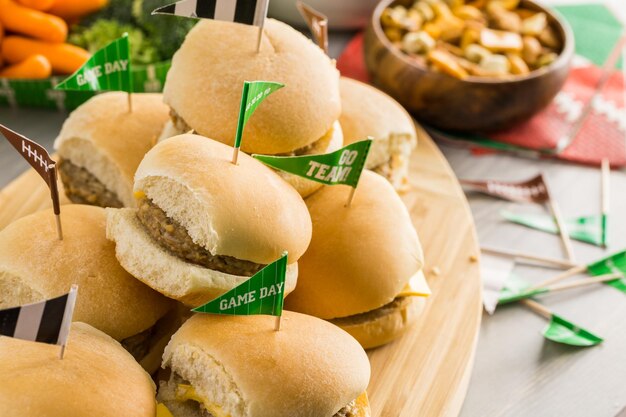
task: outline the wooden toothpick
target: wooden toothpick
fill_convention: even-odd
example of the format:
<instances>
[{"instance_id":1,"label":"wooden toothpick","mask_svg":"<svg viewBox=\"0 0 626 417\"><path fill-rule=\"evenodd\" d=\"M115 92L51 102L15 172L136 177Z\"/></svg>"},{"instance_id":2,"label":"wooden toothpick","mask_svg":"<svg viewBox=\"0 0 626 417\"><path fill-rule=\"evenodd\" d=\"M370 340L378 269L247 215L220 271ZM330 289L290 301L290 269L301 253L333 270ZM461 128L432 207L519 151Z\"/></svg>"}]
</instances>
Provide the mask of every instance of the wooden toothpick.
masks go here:
<instances>
[{"instance_id":1,"label":"wooden toothpick","mask_svg":"<svg viewBox=\"0 0 626 417\"><path fill-rule=\"evenodd\" d=\"M352 202L353 201L356 190L356 187L353 187L351 191L347 202L345 206L346 207L350 207Z\"/></svg>"},{"instance_id":2,"label":"wooden toothpick","mask_svg":"<svg viewBox=\"0 0 626 417\"><path fill-rule=\"evenodd\" d=\"M560 268L570 268L579 266L569 261L549 257L545 257L527 253L516 251L512 251L504 249L488 247L481 247L481 251L488 253L505 256L521 260L525 260L538 262L546 264Z\"/></svg>"},{"instance_id":3,"label":"wooden toothpick","mask_svg":"<svg viewBox=\"0 0 626 417\"><path fill-rule=\"evenodd\" d=\"M521 303L537 314L551 321L553 314L548 308L533 300L529 299L521 300Z\"/></svg>"},{"instance_id":4,"label":"wooden toothpick","mask_svg":"<svg viewBox=\"0 0 626 417\"><path fill-rule=\"evenodd\" d=\"M275 326L274 330L276 331L280 331L281 327L281 325L282 315L280 316L276 316L275 321Z\"/></svg>"},{"instance_id":5,"label":"wooden toothpick","mask_svg":"<svg viewBox=\"0 0 626 417\"><path fill-rule=\"evenodd\" d=\"M607 232L610 201L610 166L608 158L603 158L601 164L601 220L602 234L601 243L603 248L607 248Z\"/></svg>"},{"instance_id":6,"label":"wooden toothpick","mask_svg":"<svg viewBox=\"0 0 626 417\"><path fill-rule=\"evenodd\" d=\"M548 204L553 217L556 223L559 233L567 258L571 262L575 262L575 258L570 237L568 233L559 207L551 192L547 182L544 177L544 186L546 187L546 191L548 195Z\"/></svg>"},{"instance_id":7,"label":"wooden toothpick","mask_svg":"<svg viewBox=\"0 0 626 417\"><path fill-rule=\"evenodd\" d=\"M233 149L233 156L231 162L232 164L237 165L238 161L239 149L240 148L236 147L234 148Z\"/></svg>"},{"instance_id":8,"label":"wooden toothpick","mask_svg":"<svg viewBox=\"0 0 626 417\"><path fill-rule=\"evenodd\" d=\"M132 113L132 95L129 91L127 94L127 98L128 108L129 113Z\"/></svg>"},{"instance_id":9,"label":"wooden toothpick","mask_svg":"<svg viewBox=\"0 0 626 417\"><path fill-rule=\"evenodd\" d=\"M530 287L529 290L532 290L547 286L563 280L575 275L582 273L588 270L586 265L581 265L572 268L560 274L548 279L541 282Z\"/></svg>"}]
</instances>

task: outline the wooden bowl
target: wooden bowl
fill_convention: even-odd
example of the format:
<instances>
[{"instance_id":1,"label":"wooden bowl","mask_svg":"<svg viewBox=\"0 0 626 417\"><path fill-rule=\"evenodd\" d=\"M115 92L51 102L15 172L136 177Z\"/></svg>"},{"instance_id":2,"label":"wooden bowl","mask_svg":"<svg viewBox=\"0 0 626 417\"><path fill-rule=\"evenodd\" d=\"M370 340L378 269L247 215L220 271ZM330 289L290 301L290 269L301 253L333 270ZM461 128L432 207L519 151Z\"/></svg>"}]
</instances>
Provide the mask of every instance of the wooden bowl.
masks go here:
<instances>
[{"instance_id":1,"label":"wooden bowl","mask_svg":"<svg viewBox=\"0 0 626 417\"><path fill-rule=\"evenodd\" d=\"M422 122L445 130L464 131L488 131L508 128L529 118L549 104L562 87L568 75L574 51L574 38L571 28L559 15L529 0L521 0L522 7L546 13L563 46L558 58L552 64L524 75L512 76L506 79L487 78L471 76L462 80L430 69L409 57L388 40L381 27L380 16L384 9L390 5L411 5L413 0L383 0L375 10L365 34L365 61L373 83L395 98Z\"/></svg>"}]
</instances>

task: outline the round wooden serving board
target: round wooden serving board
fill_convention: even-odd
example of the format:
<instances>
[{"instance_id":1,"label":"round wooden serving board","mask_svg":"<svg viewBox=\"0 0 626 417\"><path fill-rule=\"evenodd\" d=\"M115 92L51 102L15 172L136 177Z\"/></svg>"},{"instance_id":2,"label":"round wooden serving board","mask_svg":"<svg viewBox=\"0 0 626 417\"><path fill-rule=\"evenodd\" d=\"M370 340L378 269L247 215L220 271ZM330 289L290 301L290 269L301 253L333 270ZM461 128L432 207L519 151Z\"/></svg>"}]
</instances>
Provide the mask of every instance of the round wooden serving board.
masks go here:
<instances>
[{"instance_id":1,"label":"round wooden serving board","mask_svg":"<svg viewBox=\"0 0 626 417\"><path fill-rule=\"evenodd\" d=\"M433 294L428 300L426 308L418 323L396 342L369 352L372 368L372 378L368 389L373 417L451 417L459 414L467 389L473 362L482 311L481 300L481 286L478 261L479 249L472 217L465 197L451 169L437 147L424 131L419 129L420 136L419 145L411 160L410 189L402 196L410 212L424 248L426 262L425 273ZM41 178L31 169L0 191L0 230L15 219L50 206L49 192Z\"/></svg>"}]
</instances>

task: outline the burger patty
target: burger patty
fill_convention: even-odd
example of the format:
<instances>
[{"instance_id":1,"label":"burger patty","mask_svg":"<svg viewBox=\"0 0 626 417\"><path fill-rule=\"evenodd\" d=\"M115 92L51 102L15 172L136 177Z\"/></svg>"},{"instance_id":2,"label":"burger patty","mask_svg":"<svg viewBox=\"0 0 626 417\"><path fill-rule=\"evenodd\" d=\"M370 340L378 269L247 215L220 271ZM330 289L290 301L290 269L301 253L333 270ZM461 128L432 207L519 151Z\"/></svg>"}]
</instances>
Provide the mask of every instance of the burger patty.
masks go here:
<instances>
[{"instance_id":1,"label":"burger patty","mask_svg":"<svg viewBox=\"0 0 626 417\"><path fill-rule=\"evenodd\" d=\"M188 132L193 129L187 124L185 120L181 117L172 109L170 109L170 117L175 128L180 132ZM276 154L276 156L296 156L308 154L315 146L315 142L298 149L291 152Z\"/></svg>"},{"instance_id":2,"label":"burger patty","mask_svg":"<svg viewBox=\"0 0 626 417\"><path fill-rule=\"evenodd\" d=\"M123 205L116 193L110 190L88 170L72 163L71 161L61 158L58 165L61 178L67 196L73 203L92 205L103 207L121 208Z\"/></svg>"},{"instance_id":3,"label":"burger patty","mask_svg":"<svg viewBox=\"0 0 626 417\"><path fill-rule=\"evenodd\" d=\"M148 353L151 347L151 342L156 332L157 326L156 322L153 326L140 333L122 340L120 343L124 349L128 351L134 358L139 363Z\"/></svg>"},{"instance_id":4,"label":"burger patty","mask_svg":"<svg viewBox=\"0 0 626 417\"><path fill-rule=\"evenodd\" d=\"M376 309L366 312L346 317L337 318L329 320L332 323L338 326L345 326L358 324L372 321L392 313L403 308L411 302L411 297L400 296L396 298L389 303Z\"/></svg>"},{"instance_id":5,"label":"burger patty","mask_svg":"<svg viewBox=\"0 0 626 417\"><path fill-rule=\"evenodd\" d=\"M204 405L193 400L181 401L176 398L176 387L180 384L191 385L191 384L175 372L172 372L169 381L161 383L157 398L161 402L165 402L165 403L173 401L178 401L185 404L185 407L188 407L189 403L193 403L197 409L199 417L215 417L204 406ZM357 416L358 411L356 403L356 400L354 400L344 407L331 417L353 417Z\"/></svg>"},{"instance_id":6,"label":"burger patty","mask_svg":"<svg viewBox=\"0 0 626 417\"><path fill-rule=\"evenodd\" d=\"M145 198L138 202L137 216L150 236L161 246L174 255L188 262L210 269L233 275L244 276L252 276L266 265L264 265L223 255L213 255L205 248L195 243L184 227L174 220L168 217L166 213L149 199Z\"/></svg>"}]
</instances>

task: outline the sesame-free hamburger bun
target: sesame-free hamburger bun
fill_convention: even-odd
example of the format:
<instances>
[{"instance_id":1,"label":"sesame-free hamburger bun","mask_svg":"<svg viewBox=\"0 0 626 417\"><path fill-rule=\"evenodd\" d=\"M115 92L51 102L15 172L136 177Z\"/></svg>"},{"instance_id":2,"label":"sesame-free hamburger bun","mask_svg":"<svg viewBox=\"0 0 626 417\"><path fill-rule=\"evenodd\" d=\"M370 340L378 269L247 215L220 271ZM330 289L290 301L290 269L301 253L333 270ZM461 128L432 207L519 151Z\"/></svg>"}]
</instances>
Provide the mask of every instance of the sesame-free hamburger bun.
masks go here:
<instances>
[{"instance_id":1,"label":"sesame-free hamburger bun","mask_svg":"<svg viewBox=\"0 0 626 417\"><path fill-rule=\"evenodd\" d=\"M162 94L147 94L133 93L132 98L132 113L128 108L128 94L121 92L107 92L93 97L73 111L64 123L55 143L55 148L59 156L59 171L67 196L75 203L112 207L132 206L134 202L132 190L134 173L144 155L154 144L168 118L169 109L163 102Z\"/></svg>"},{"instance_id":2,"label":"sesame-free hamburger bun","mask_svg":"<svg viewBox=\"0 0 626 417\"><path fill-rule=\"evenodd\" d=\"M407 209L391 185L381 176L370 171L364 170L351 205L346 208L346 202L351 189L346 186L326 186L306 200L313 224L313 235L309 248L299 263L300 269L297 289L285 299L286 308L332 321L354 336L366 348L382 345L399 336L416 318L423 303L423 296L429 293L421 271L423 264L423 256L421 246Z\"/></svg>"},{"instance_id":3,"label":"sesame-free hamburger bun","mask_svg":"<svg viewBox=\"0 0 626 417\"><path fill-rule=\"evenodd\" d=\"M406 185L411 153L417 145L417 135L413 119L401 105L388 95L377 89L361 82L343 76L340 80L340 88L342 104L342 113L340 119L346 145L364 139L368 136L373 136L373 141L365 168L375 171L388 179L397 190L402 190Z\"/></svg>"},{"instance_id":4,"label":"sesame-free hamburger bun","mask_svg":"<svg viewBox=\"0 0 626 417\"><path fill-rule=\"evenodd\" d=\"M0 407L2 416L19 417L118 417L122 416L145 417L154 417L156 412L155 395L155 386L150 377L116 341L104 333L85 323L73 322L63 359L59 358L59 346L49 345L5 337L0 337Z\"/></svg>"},{"instance_id":5,"label":"sesame-free hamburger bun","mask_svg":"<svg viewBox=\"0 0 626 417\"><path fill-rule=\"evenodd\" d=\"M370 368L367 356L355 339L334 325L313 317L283 310L281 331L274 331L274 316L222 316L198 314L188 320L174 336L165 351L163 366L171 371L169 380L161 382L158 399L168 407L175 417L300 417L330 417L339 416L370 417L370 410L365 391L369 382Z\"/></svg>"},{"instance_id":6,"label":"sesame-free hamburger bun","mask_svg":"<svg viewBox=\"0 0 626 417\"><path fill-rule=\"evenodd\" d=\"M58 240L54 215L50 209L21 218L0 231L0 309L36 302L56 297L69 291L72 284L77 284L79 288L73 319L88 323L119 341L140 361L149 354L156 341L153 336L158 333L161 320L174 304L168 299L139 281L121 267L115 256L115 245L105 237L106 221L105 210L99 207L82 205L65 205L62 209L63 240Z\"/></svg>"},{"instance_id":7,"label":"sesame-free hamburger bun","mask_svg":"<svg viewBox=\"0 0 626 417\"><path fill-rule=\"evenodd\" d=\"M311 220L303 200L296 191L273 171L248 155L241 153L237 165L231 164L232 148L216 141L198 135L186 134L167 139L153 148L140 164L135 177L135 193L138 200L138 209L108 209L107 237L116 242L116 253L121 265L140 280L163 294L191 306L199 306L235 287L281 256L284 251L288 252L286 291L290 292L295 287L297 276L297 261L307 248L311 235Z\"/></svg>"},{"instance_id":8,"label":"sesame-free hamburger bun","mask_svg":"<svg viewBox=\"0 0 626 417\"><path fill-rule=\"evenodd\" d=\"M341 109L338 84L339 74L330 58L317 46L302 34L284 23L267 18L263 31L260 52L256 52L258 32L247 26L212 20L202 20L190 31L181 47L174 55L164 88L164 101L172 110L172 120L178 134L193 129L199 134L230 145L234 143L240 106L243 82L260 80L284 83L285 87L271 94L256 110L245 127L241 149L246 153L269 154L304 154L319 140L327 134L339 117Z\"/></svg>"}]
</instances>

